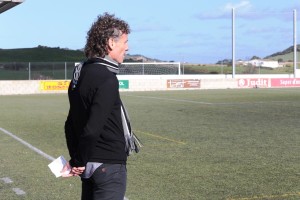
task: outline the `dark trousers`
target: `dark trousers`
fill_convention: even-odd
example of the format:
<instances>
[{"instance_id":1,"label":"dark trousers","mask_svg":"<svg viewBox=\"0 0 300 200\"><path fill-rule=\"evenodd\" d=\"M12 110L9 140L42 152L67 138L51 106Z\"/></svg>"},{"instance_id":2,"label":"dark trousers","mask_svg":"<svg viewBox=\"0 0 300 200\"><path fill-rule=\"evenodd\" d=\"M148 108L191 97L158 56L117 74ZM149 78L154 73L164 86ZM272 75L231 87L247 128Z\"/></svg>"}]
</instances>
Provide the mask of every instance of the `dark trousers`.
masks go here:
<instances>
[{"instance_id":1,"label":"dark trousers","mask_svg":"<svg viewBox=\"0 0 300 200\"><path fill-rule=\"evenodd\" d=\"M120 164L102 164L93 174L89 179L82 179L82 195L81 199L84 200L123 200L125 195L126 188L127 174L126 165Z\"/></svg>"}]
</instances>

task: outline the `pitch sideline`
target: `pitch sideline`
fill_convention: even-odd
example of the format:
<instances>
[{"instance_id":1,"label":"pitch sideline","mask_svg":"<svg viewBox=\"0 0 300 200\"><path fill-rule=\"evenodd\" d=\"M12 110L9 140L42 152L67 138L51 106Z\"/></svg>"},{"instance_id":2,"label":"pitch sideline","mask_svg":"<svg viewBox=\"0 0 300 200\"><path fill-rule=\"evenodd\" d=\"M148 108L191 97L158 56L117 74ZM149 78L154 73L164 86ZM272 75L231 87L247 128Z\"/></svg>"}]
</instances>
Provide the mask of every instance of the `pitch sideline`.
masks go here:
<instances>
[{"instance_id":1,"label":"pitch sideline","mask_svg":"<svg viewBox=\"0 0 300 200\"><path fill-rule=\"evenodd\" d=\"M4 133L18 141L29 148L33 151L39 154L45 158L51 161L55 160L55 158L49 155L37 148L25 141L18 137L12 133L0 127L0 130Z\"/></svg>"},{"instance_id":2,"label":"pitch sideline","mask_svg":"<svg viewBox=\"0 0 300 200\"><path fill-rule=\"evenodd\" d=\"M10 136L21 143L29 148L35 152L39 154L45 158L51 161L55 160L55 158L49 155L37 148L25 141L18 137L12 133L6 130L1 127L0 126L0 131L1 131L6 134ZM13 191L18 195L22 195L27 194L24 191L18 188L13 188ZM124 200L130 200L126 197L124 197Z\"/></svg>"}]
</instances>

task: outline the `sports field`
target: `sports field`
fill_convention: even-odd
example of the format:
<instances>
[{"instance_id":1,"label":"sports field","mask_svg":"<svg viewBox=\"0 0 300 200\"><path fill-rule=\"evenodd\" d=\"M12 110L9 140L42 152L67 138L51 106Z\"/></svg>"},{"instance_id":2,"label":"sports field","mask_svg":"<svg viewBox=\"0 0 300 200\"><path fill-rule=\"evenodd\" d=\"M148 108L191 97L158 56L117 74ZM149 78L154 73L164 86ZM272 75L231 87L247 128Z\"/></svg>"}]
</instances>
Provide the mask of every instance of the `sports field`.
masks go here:
<instances>
[{"instance_id":1,"label":"sports field","mask_svg":"<svg viewBox=\"0 0 300 200\"><path fill-rule=\"evenodd\" d=\"M265 89L209 90L150 92L122 92L121 96L128 109L134 130L144 144L140 153L130 156L128 162L128 184L126 197L130 200L263 200L300 199L300 88L292 89ZM48 168L50 161L2 131L6 130L34 147L55 158L63 154L68 159L63 129L68 110L68 100L66 94L48 94L44 95L0 96L0 169L0 200L10 199L43 200L80 199L80 178L55 178Z\"/></svg>"}]
</instances>

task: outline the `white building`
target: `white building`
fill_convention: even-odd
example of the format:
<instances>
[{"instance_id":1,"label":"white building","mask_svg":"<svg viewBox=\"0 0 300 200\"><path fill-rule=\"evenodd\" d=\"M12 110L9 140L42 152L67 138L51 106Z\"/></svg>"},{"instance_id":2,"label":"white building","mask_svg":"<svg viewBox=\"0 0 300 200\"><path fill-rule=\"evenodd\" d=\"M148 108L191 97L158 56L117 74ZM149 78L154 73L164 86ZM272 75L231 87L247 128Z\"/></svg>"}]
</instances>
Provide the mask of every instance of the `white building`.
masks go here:
<instances>
[{"instance_id":1,"label":"white building","mask_svg":"<svg viewBox=\"0 0 300 200\"><path fill-rule=\"evenodd\" d=\"M255 59L245 62L246 65L250 64L250 65L258 67L262 67L275 68L281 67L278 62L279 61L268 60L258 59Z\"/></svg>"}]
</instances>

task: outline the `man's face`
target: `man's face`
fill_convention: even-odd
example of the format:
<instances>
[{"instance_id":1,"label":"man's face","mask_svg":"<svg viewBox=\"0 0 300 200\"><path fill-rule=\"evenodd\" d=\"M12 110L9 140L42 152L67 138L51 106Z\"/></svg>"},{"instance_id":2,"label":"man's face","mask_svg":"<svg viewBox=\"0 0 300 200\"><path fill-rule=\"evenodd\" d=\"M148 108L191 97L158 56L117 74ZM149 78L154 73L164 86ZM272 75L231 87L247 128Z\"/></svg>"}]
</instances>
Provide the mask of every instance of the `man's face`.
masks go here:
<instances>
[{"instance_id":1,"label":"man's face","mask_svg":"<svg viewBox=\"0 0 300 200\"><path fill-rule=\"evenodd\" d=\"M109 56L114 60L120 64L121 63L122 63L125 57L126 53L127 50L128 52L128 34L122 34L119 38L115 39L112 39L111 44L110 42L111 51L109 52Z\"/></svg>"}]
</instances>

